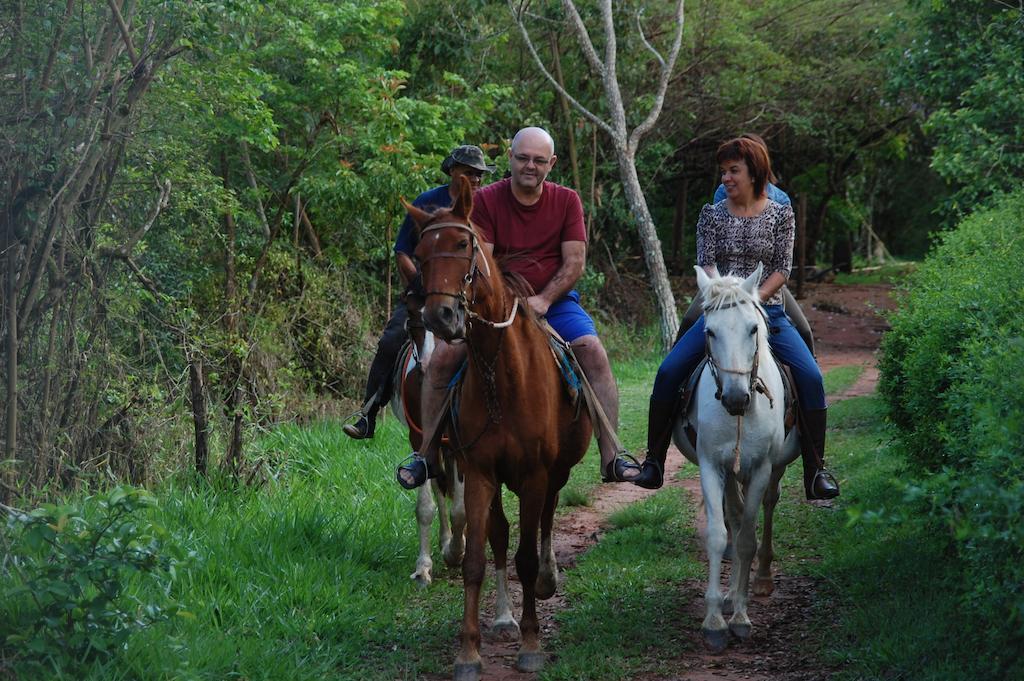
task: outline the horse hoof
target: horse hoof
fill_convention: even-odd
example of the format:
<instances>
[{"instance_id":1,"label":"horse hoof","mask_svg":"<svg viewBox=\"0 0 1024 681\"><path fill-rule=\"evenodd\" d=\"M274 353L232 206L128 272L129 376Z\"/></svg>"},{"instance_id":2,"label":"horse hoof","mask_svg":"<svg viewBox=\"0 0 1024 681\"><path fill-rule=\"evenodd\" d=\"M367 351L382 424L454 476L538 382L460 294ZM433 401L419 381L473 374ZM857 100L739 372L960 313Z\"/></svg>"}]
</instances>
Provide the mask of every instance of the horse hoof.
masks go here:
<instances>
[{"instance_id":1,"label":"horse hoof","mask_svg":"<svg viewBox=\"0 0 1024 681\"><path fill-rule=\"evenodd\" d=\"M442 552L445 564L450 568L460 568L462 564L464 555L464 548L456 547L454 543L451 543L444 547Z\"/></svg>"},{"instance_id":2,"label":"horse hoof","mask_svg":"<svg viewBox=\"0 0 1024 681\"><path fill-rule=\"evenodd\" d=\"M454 681L479 681L482 670L482 663L478 661L473 663L456 663L453 677Z\"/></svg>"},{"instance_id":3,"label":"horse hoof","mask_svg":"<svg viewBox=\"0 0 1024 681\"><path fill-rule=\"evenodd\" d=\"M411 574L411 579L421 588L426 588L432 583L432 579L429 572L419 572Z\"/></svg>"},{"instance_id":4,"label":"horse hoof","mask_svg":"<svg viewBox=\"0 0 1024 681\"><path fill-rule=\"evenodd\" d=\"M755 578L752 585L752 592L754 596L763 597L770 596L774 590L774 584L772 578Z\"/></svg>"},{"instance_id":5,"label":"horse hoof","mask_svg":"<svg viewBox=\"0 0 1024 681\"><path fill-rule=\"evenodd\" d=\"M507 641L512 640L518 640L520 634L520 630L518 625L514 619L510 618L506 620L496 620L491 627L491 632L494 636Z\"/></svg>"},{"instance_id":6,"label":"horse hoof","mask_svg":"<svg viewBox=\"0 0 1024 681\"><path fill-rule=\"evenodd\" d=\"M722 653L728 647L728 630L716 630L702 629L703 641L705 648L710 652L715 654Z\"/></svg>"},{"instance_id":7,"label":"horse hoof","mask_svg":"<svg viewBox=\"0 0 1024 681\"><path fill-rule=\"evenodd\" d=\"M521 672L528 673L537 672L542 669L546 661L546 655L542 652L522 652L517 655L516 669Z\"/></svg>"},{"instance_id":8,"label":"horse hoof","mask_svg":"<svg viewBox=\"0 0 1024 681\"><path fill-rule=\"evenodd\" d=\"M729 631L743 642L750 638L752 627L750 624L741 624L738 623L734 624L729 624Z\"/></svg>"},{"instance_id":9,"label":"horse hoof","mask_svg":"<svg viewBox=\"0 0 1024 681\"><path fill-rule=\"evenodd\" d=\"M539 575L535 587L535 595L538 600L545 600L550 599L556 593L556 581L553 577L547 580Z\"/></svg>"}]
</instances>

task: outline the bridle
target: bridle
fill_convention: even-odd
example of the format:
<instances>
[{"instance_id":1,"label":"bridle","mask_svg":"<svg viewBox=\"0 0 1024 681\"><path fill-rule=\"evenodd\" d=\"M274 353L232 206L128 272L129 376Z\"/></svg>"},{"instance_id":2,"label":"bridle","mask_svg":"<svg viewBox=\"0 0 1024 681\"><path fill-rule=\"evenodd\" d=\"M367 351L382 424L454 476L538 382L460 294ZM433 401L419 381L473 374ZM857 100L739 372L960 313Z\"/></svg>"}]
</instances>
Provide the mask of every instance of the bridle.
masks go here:
<instances>
[{"instance_id":1,"label":"bridle","mask_svg":"<svg viewBox=\"0 0 1024 681\"><path fill-rule=\"evenodd\" d=\"M475 295L472 299L467 296L467 291L475 291L474 286L475 276L481 272L478 263L481 251L478 237L471 225L450 221L431 224L421 229L420 237L421 241L428 233L447 228L454 228L467 233L471 241L471 255L449 252L436 252L432 253L421 261L421 265L439 258L447 258L469 260L469 266L464 276L458 293L451 293L446 291L432 290L426 291L425 297L436 296L444 296L454 298L467 317L481 322L493 328L502 329L511 326L515 319L520 302L518 298L514 299L509 318L502 322L489 321L469 308L475 301Z\"/></svg>"},{"instance_id":2,"label":"bridle","mask_svg":"<svg viewBox=\"0 0 1024 681\"><path fill-rule=\"evenodd\" d=\"M749 392L759 392L765 395L769 401L770 408L774 408L774 399L762 378L758 376L761 339L761 333L756 334L754 358L750 369L746 370L721 367L711 351L710 340L705 330L705 351L710 369L716 385L715 399L721 402L723 389L720 373L727 373L737 375L750 375ZM733 450L732 472L737 475L740 470L743 413L737 415L736 443ZM704 309L705 315L712 311L726 309L749 303L745 299L736 302L715 306L713 309L705 304ZM768 319L760 305L754 304L754 308L760 314L766 325L766 332Z\"/></svg>"},{"instance_id":3,"label":"bridle","mask_svg":"<svg viewBox=\"0 0 1024 681\"><path fill-rule=\"evenodd\" d=\"M755 340L755 351L751 368L747 370L721 367L711 350L710 339L705 329L705 351L716 386L715 400L721 401L723 388L721 374L724 373L736 375L750 375L748 388L750 392L759 392L768 397L771 407L774 407L774 399L761 377L758 376L760 353L761 335L757 334ZM717 306L711 309L707 306L703 307L705 314L714 311L731 308L749 302L744 300ZM754 309L759 313L767 326L767 318L763 310L758 305L754 305Z\"/></svg>"},{"instance_id":4,"label":"bridle","mask_svg":"<svg viewBox=\"0 0 1024 681\"><path fill-rule=\"evenodd\" d=\"M480 374L484 388L486 406L488 413L488 423L498 423L503 419L497 387L497 363L501 354L501 348L505 336L504 331L514 323L521 300L517 297L513 298L511 311L506 321L498 322L488 320L472 310L470 306L475 302L475 291L474 284L476 275L482 271L478 265L481 254L479 239L471 224L450 221L434 223L422 228L420 234L421 243L426 234L447 228L455 228L468 234L471 241L471 255L448 252L433 252L421 261L421 266L437 258L450 258L468 260L469 266L464 276L458 293L435 290L427 290L425 296L443 296L455 299L465 315L471 322L478 321L500 332L496 348L491 356L485 358L473 342L466 343ZM486 423L483 429L469 445L460 444L458 448L464 451L477 442L487 429ZM489 267L484 259L484 276L489 276ZM471 292L472 299L466 292Z\"/></svg>"}]
</instances>

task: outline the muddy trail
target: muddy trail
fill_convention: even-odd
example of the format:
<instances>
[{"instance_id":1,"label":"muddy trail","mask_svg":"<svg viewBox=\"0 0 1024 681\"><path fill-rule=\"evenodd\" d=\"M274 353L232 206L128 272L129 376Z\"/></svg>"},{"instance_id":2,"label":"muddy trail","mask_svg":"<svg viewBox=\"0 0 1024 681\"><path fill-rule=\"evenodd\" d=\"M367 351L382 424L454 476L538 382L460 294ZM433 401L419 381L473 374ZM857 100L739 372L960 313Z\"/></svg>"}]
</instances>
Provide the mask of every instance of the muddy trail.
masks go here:
<instances>
[{"instance_id":1,"label":"muddy trail","mask_svg":"<svg viewBox=\"0 0 1024 681\"><path fill-rule=\"evenodd\" d=\"M639 675L637 681L809 681L828 678L832 671L820 660L808 657L806 640L818 635L808 630L806 613L819 597L819 584L811 578L791 576L776 568L774 593L767 597L750 597L749 614L756 625L750 638L718 655L705 652L701 641L699 627L679 626L687 639L678 659L663 659L663 667L675 670L671 675ZM836 367L853 365L865 367L856 383L843 391L828 396L830 402L873 393L877 384L876 351L886 323L877 311L893 308L889 285L836 286L823 284L809 286L801 304L814 330L819 365L824 373ZM554 531L555 553L562 576L607 530L607 517L615 511L655 493L629 484L601 485L593 492L590 507L577 507L556 517ZM518 641L504 640L489 634L486 627L493 613L493 597L483 603L480 622L485 626L482 645L483 679L490 681L534 681L538 675L518 672L514 666ZM680 479L676 476L686 461L673 445L666 461L666 486L684 489L698 519L694 532L702 538L705 527L700 482L696 476ZM552 599L537 602L543 640L550 654L550 643L556 630L555 615L566 606L561 588ZM704 582L698 578L681 585L689 604L686 615L692 621L702 621ZM520 590L516 582L511 589L515 613L520 610ZM514 566L510 563L510 580L515 581ZM729 564L725 564L723 579L727 581ZM827 506L832 502L801 502ZM815 560L817 556L802 556L803 560ZM707 565L702 550L699 560Z\"/></svg>"}]
</instances>

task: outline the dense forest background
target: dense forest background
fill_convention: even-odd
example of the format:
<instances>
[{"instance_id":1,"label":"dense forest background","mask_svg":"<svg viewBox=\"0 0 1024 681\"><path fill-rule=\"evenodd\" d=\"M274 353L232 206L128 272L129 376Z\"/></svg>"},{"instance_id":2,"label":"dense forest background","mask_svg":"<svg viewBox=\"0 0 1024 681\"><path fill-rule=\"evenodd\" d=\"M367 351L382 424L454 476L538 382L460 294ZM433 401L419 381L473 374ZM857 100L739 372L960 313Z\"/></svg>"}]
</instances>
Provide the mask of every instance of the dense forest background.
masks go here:
<instances>
[{"instance_id":1,"label":"dense forest background","mask_svg":"<svg viewBox=\"0 0 1024 681\"><path fill-rule=\"evenodd\" d=\"M399 200L442 182L439 161L457 143L479 144L504 170L508 140L523 125L541 125L553 132L560 161L551 178L579 190L587 210L591 258L581 287L603 323L623 325L655 347L654 301L637 283L648 281L638 234L606 135L568 104L538 70L512 18L520 10L542 60L577 101L602 116L609 105L566 19L573 6L603 50L598 1L293 0L289 2L113 0L102 3L9 0L0 13L0 233L3 449L0 455L0 499L73 487L102 475L143 483L172 470L218 466L243 475L253 467L244 447L255 433L283 420L306 419L347 409L360 395L365 367L396 294L390 247L403 214ZM671 276L688 274L693 257L693 222L717 184L713 150L724 139L749 130L767 138L782 187L805 204L807 260L824 270L892 255L914 259L927 253L932 235L1018 186L1024 176L1024 23L1019 5L995 0L697 0L686 3L683 41L659 119L638 150L635 164ZM652 78L673 31L674 1L613 2L619 82L628 115L641 116L650 105Z\"/></svg>"}]
</instances>

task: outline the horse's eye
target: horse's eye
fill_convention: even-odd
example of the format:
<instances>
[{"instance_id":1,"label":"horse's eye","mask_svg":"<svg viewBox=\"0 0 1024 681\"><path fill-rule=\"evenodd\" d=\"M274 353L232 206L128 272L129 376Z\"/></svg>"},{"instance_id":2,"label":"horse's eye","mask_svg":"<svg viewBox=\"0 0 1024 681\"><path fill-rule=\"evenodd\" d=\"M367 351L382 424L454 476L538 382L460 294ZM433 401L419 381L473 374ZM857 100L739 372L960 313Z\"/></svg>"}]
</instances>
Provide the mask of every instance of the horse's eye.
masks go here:
<instances>
[{"instance_id":1,"label":"horse's eye","mask_svg":"<svg viewBox=\"0 0 1024 681\"><path fill-rule=\"evenodd\" d=\"M715 338L715 334L711 329L707 329L706 332L708 337L711 338Z\"/></svg>"},{"instance_id":2,"label":"horse's eye","mask_svg":"<svg viewBox=\"0 0 1024 681\"><path fill-rule=\"evenodd\" d=\"M757 332L757 326L753 325L750 330L750 334L751 336L755 336Z\"/></svg>"},{"instance_id":3,"label":"horse's eye","mask_svg":"<svg viewBox=\"0 0 1024 681\"><path fill-rule=\"evenodd\" d=\"M462 240L457 244L457 248L459 249L463 249L468 248L469 244L468 240Z\"/></svg>"}]
</instances>

